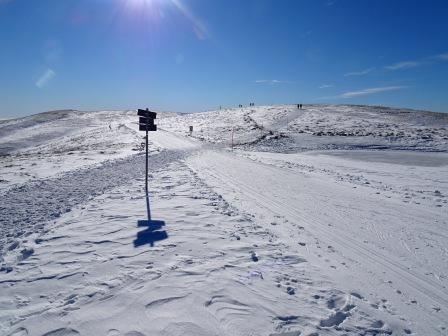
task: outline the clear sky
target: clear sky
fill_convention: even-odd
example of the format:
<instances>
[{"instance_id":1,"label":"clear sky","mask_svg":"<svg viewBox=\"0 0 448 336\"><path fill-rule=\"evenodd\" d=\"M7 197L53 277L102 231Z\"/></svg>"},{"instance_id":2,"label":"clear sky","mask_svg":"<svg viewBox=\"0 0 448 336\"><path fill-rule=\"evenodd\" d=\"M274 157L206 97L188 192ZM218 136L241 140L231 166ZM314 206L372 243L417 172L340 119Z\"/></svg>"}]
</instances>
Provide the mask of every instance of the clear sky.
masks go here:
<instances>
[{"instance_id":1,"label":"clear sky","mask_svg":"<svg viewBox=\"0 0 448 336\"><path fill-rule=\"evenodd\" d=\"M448 112L448 0L439 0L163 0L0 0L0 117L14 117L55 109L69 108L87 110L147 107L156 109L191 112L241 104L318 103L380 104Z\"/></svg>"}]
</instances>

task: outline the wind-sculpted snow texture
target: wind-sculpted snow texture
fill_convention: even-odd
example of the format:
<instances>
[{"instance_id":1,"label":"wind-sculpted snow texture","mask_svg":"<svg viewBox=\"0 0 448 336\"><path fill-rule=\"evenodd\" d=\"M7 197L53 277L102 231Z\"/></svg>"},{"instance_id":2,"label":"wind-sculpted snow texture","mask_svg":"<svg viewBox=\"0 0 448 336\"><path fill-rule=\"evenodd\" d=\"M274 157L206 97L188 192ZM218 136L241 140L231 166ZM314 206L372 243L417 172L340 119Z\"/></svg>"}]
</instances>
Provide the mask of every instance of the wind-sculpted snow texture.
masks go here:
<instances>
[{"instance_id":1,"label":"wind-sculpted snow texture","mask_svg":"<svg viewBox=\"0 0 448 336\"><path fill-rule=\"evenodd\" d=\"M202 182L200 178L184 164L176 162L153 175L153 211L156 218L165 220L168 239L135 249L132 242L143 228L137 228L136 221L145 217L144 200L139 183L129 183L73 208L71 212L63 215L32 243L34 253L17 264L12 272L0 275L1 307L5 309L0 314L0 330L7 335L246 335L313 335L344 335L348 333L363 333L392 334L395 330L402 331L407 328L407 323L369 306L377 303L356 292L347 292L339 289L297 250L300 245L291 245L279 234L269 228L258 225L251 215L238 211Z\"/></svg>"},{"instance_id":2,"label":"wind-sculpted snow texture","mask_svg":"<svg viewBox=\"0 0 448 336\"><path fill-rule=\"evenodd\" d=\"M97 335L117 336L232 335L292 336L359 335L447 335L448 302L448 191L447 114L369 106L327 105L304 105L303 111L292 105L250 107L191 114L158 113L158 131L150 134L150 192L153 218L166 224L152 229L136 224L146 217L144 190L144 154L135 111L56 111L0 123L0 335L16 336ZM190 138L189 125L195 128Z\"/></svg>"},{"instance_id":3,"label":"wind-sculpted snow texture","mask_svg":"<svg viewBox=\"0 0 448 336\"><path fill-rule=\"evenodd\" d=\"M63 174L59 177L35 181L12 188L1 195L2 199L0 206L0 228L1 232L0 251L6 250L10 251L19 247L17 240L32 233L38 232L44 227L43 223L53 220L70 211L72 207L85 202L113 188L130 182L137 179L143 181L145 169L144 164L145 155L136 155L123 159L105 162L98 166L91 168L81 169ZM173 152L164 152L150 156L150 171L158 170L175 160L180 160L181 154Z\"/></svg>"}]
</instances>

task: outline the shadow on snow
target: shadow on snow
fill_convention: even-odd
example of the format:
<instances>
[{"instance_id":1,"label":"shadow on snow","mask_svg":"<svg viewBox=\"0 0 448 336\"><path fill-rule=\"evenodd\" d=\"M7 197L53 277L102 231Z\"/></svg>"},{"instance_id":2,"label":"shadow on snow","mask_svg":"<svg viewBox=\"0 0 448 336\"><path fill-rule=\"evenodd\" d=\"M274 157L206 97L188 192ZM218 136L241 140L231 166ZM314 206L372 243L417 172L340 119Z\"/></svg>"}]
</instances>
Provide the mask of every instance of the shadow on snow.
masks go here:
<instances>
[{"instance_id":1,"label":"shadow on snow","mask_svg":"<svg viewBox=\"0 0 448 336\"><path fill-rule=\"evenodd\" d=\"M162 227L165 226L165 222L158 220L138 220L138 227L147 227L146 229L137 233L137 237L134 241L134 247L138 247L149 243L152 248L155 242L164 240L168 238L168 235L166 231L161 231Z\"/></svg>"}]
</instances>

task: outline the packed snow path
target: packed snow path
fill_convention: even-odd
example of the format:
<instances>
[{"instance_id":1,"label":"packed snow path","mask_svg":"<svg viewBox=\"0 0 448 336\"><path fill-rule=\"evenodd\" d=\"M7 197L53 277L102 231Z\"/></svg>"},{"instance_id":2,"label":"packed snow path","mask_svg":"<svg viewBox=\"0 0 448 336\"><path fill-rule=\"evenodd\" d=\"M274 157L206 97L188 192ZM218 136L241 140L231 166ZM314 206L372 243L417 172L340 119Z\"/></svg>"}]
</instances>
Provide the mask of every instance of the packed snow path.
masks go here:
<instances>
[{"instance_id":1,"label":"packed snow path","mask_svg":"<svg viewBox=\"0 0 448 336\"><path fill-rule=\"evenodd\" d=\"M255 216L267 225L271 224L283 242L288 241L293 246L302 243L309 259L327 269L332 278L339 284L351 283L345 290L355 290L352 285L372 291L380 289L392 305L412 316L425 314L425 320L436 326L444 325L446 318L442 311L448 311L448 281L445 268L439 268L439 262L434 264L432 260L441 258L448 262L445 243L448 232L446 225L447 211L437 207L424 208L392 199L383 195L349 185L335 184L329 185L328 181L303 175L296 172L249 160L225 151L206 150L198 152L187 160L190 166L209 184L234 206ZM428 243L432 244L430 249L420 254L418 250L425 247ZM433 232L429 239L425 239L429 226ZM421 240L416 240L412 235L417 235ZM441 238L435 240L434 233Z\"/></svg>"},{"instance_id":2,"label":"packed snow path","mask_svg":"<svg viewBox=\"0 0 448 336\"><path fill-rule=\"evenodd\" d=\"M444 324L445 315L437 312L448 309L447 277L438 277L433 273L434 267L432 260L442 258L446 261L446 213L437 208L429 210L413 207L403 203L347 186L331 185L327 182L301 175L287 170L258 163L226 153L220 153L208 151L190 159L191 164L198 173L233 205L255 215L267 225L271 224L284 241L289 241L291 245L303 244L303 251L307 258L327 269L332 278L337 279L336 283L355 285L367 292L380 290L392 304L411 315L427 313L425 318L435 325ZM430 239L437 245L429 254L419 255L416 250L422 242L416 241L412 235L422 236L429 226L443 237L439 241ZM447 270L441 269L442 274Z\"/></svg>"}]
</instances>

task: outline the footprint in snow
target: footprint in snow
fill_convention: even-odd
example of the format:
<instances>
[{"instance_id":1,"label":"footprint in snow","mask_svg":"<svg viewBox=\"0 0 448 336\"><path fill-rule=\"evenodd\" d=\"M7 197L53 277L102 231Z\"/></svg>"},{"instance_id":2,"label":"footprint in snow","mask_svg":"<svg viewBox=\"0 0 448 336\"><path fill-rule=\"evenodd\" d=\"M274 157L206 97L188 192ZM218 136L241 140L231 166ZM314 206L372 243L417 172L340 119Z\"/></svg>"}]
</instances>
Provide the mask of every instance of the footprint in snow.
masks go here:
<instances>
[{"instance_id":1,"label":"footprint in snow","mask_svg":"<svg viewBox=\"0 0 448 336\"><path fill-rule=\"evenodd\" d=\"M288 286L286 290L287 294L292 295L296 294L295 293L295 291L293 287Z\"/></svg>"},{"instance_id":2,"label":"footprint in snow","mask_svg":"<svg viewBox=\"0 0 448 336\"><path fill-rule=\"evenodd\" d=\"M332 327L340 325L341 323L345 321L345 320L350 314L347 312L343 312L339 311L334 314L333 314L326 319L320 321L320 326L323 327Z\"/></svg>"},{"instance_id":3,"label":"footprint in snow","mask_svg":"<svg viewBox=\"0 0 448 336\"><path fill-rule=\"evenodd\" d=\"M259 261L259 259L256 253L255 252L251 252L251 257L252 261L257 262Z\"/></svg>"},{"instance_id":4,"label":"footprint in snow","mask_svg":"<svg viewBox=\"0 0 448 336\"><path fill-rule=\"evenodd\" d=\"M362 300L364 299L362 295L356 292L349 293L351 294L351 295L361 300Z\"/></svg>"},{"instance_id":5,"label":"footprint in snow","mask_svg":"<svg viewBox=\"0 0 448 336\"><path fill-rule=\"evenodd\" d=\"M28 330L25 328L21 327L17 329L12 332L13 333L8 334L8 336L24 336L29 335Z\"/></svg>"},{"instance_id":6,"label":"footprint in snow","mask_svg":"<svg viewBox=\"0 0 448 336\"><path fill-rule=\"evenodd\" d=\"M384 322L380 320L376 320L378 321L374 321L371 325L372 328L379 329L383 327L384 326Z\"/></svg>"},{"instance_id":7,"label":"footprint in snow","mask_svg":"<svg viewBox=\"0 0 448 336\"><path fill-rule=\"evenodd\" d=\"M42 335L43 336L73 336L80 335L80 333L76 330L69 328L61 328L51 331L48 332Z\"/></svg>"}]
</instances>

